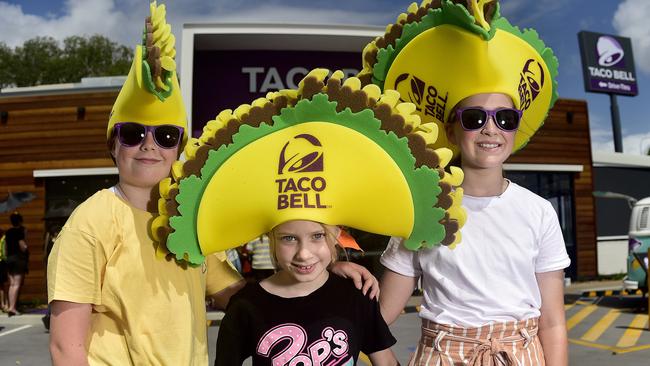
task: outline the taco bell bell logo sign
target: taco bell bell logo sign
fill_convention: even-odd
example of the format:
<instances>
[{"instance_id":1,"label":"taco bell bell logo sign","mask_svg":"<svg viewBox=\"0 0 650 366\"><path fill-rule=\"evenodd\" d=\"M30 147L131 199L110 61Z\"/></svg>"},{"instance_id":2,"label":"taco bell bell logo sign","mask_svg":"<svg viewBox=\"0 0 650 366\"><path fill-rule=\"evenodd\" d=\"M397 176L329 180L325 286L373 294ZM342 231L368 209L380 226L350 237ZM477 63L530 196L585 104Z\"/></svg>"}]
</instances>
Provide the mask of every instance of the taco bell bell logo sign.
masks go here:
<instances>
[{"instance_id":1,"label":"taco bell bell logo sign","mask_svg":"<svg viewBox=\"0 0 650 366\"><path fill-rule=\"evenodd\" d=\"M281 177L275 180L278 189L277 206L278 211L289 208L326 208L331 207L322 203L321 193L327 188L327 183L324 177L317 174L324 172L324 155L321 142L314 136L310 134L299 134L287 141L281 149L278 161L278 175Z\"/></svg>"},{"instance_id":2,"label":"taco bell bell logo sign","mask_svg":"<svg viewBox=\"0 0 650 366\"><path fill-rule=\"evenodd\" d=\"M624 51L618 41L614 38L610 36L600 36L597 42L596 47L598 58L598 65L605 67L619 67L624 66L623 59L624 55Z\"/></svg>"},{"instance_id":3,"label":"taco bell bell logo sign","mask_svg":"<svg viewBox=\"0 0 650 366\"><path fill-rule=\"evenodd\" d=\"M638 94L631 43L629 38L583 31L578 34L583 67L583 74L586 91L628 95L634 96Z\"/></svg>"}]
</instances>

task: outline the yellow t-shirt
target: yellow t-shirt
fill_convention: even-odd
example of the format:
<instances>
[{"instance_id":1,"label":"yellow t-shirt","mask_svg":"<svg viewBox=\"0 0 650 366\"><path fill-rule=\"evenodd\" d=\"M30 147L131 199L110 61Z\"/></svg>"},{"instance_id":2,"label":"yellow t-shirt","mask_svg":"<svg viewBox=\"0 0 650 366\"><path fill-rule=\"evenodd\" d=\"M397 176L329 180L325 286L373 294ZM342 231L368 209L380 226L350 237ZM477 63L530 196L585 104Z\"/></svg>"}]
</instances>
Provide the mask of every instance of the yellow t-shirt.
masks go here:
<instances>
[{"instance_id":1,"label":"yellow t-shirt","mask_svg":"<svg viewBox=\"0 0 650 366\"><path fill-rule=\"evenodd\" d=\"M75 210L63 228L54 245L48 264L48 301L58 300L92 304L91 328L87 345L89 365L207 365L208 361L205 304L206 282L211 294L217 292L240 280L238 273L224 260L212 260L199 267L184 266L171 259L157 258L155 247L149 233L149 225L154 216L150 213L131 207L111 190L102 190L92 196Z\"/></svg>"}]
</instances>

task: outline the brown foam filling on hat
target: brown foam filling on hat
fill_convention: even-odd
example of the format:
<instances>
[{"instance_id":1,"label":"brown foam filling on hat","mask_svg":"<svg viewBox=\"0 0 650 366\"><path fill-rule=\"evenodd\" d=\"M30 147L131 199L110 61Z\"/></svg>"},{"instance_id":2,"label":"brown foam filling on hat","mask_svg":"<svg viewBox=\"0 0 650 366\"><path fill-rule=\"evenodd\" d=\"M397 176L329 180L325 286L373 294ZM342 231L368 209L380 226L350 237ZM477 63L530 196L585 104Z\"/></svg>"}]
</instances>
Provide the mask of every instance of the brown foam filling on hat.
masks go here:
<instances>
[{"instance_id":1,"label":"brown foam filling on hat","mask_svg":"<svg viewBox=\"0 0 650 366\"><path fill-rule=\"evenodd\" d=\"M145 19L145 46L147 53L147 57L146 61L149 65L151 72L152 80L154 80L162 75L162 67L160 59L160 55L161 51L158 46L154 46L153 31L154 31L152 21L150 16Z\"/></svg>"}]
</instances>

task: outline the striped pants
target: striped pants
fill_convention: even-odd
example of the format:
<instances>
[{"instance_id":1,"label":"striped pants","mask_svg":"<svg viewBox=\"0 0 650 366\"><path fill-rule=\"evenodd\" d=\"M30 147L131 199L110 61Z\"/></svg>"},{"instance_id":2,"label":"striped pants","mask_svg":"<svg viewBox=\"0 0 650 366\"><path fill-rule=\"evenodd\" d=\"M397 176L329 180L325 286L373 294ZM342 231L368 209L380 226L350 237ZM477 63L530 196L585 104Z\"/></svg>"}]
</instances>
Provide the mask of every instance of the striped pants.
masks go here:
<instances>
[{"instance_id":1,"label":"striped pants","mask_svg":"<svg viewBox=\"0 0 650 366\"><path fill-rule=\"evenodd\" d=\"M415 353L408 366L545 366L543 351L537 334L538 328L538 318L521 321L513 321L494 323L475 328L464 328L440 324L424 319L422 326L422 336Z\"/></svg>"}]
</instances>

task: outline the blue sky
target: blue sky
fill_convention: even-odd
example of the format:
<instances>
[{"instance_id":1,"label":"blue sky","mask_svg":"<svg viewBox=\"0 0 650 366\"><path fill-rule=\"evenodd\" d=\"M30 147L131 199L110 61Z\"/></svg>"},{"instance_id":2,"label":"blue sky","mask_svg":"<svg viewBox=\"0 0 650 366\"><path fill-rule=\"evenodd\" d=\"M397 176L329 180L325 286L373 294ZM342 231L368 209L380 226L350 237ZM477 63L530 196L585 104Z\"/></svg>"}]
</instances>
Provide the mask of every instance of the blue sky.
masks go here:
<instances>
[{"instance_id":1,"label":"blue sky","mask_svg":"<svg viewBox=\"0 0 650 366\"><path fill-rule=\"evenodd\" d=\"M636 97L618 96L625 153L637 154L650 148L650 122L643 108L649 104L650 76L650 0L595 1L591 0L501 0L502 14L517 26L535 28L548 45L553 48L560 62L559 89L561 98L588 100L593 150L613 152L609 99L606 94L588 93L584 92L577 37L577 31L586 30L632 37L639 93ZM0 0L0 41L13 47L32 37L49 35L59 39L75 34L102 34L122 44L133 45L137 43L143 20L148 10L148 0ZM168 19L178 35L183 23L233 21L354 24L387 25L412 2L401 0L258 0L228 1L170 0L165 2L168 9Z\"/></svg>"}]
</instances>

